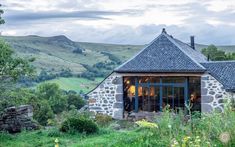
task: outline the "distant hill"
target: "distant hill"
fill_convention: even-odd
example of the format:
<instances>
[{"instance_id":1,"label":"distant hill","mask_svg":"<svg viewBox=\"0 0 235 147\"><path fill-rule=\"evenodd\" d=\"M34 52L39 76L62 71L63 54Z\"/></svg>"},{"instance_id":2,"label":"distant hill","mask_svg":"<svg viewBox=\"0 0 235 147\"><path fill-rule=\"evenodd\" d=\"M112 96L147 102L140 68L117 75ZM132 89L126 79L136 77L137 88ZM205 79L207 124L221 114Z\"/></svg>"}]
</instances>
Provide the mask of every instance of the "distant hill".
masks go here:
<instances>
[{"instance_id":1,"label":"distant hill","mask_svg":"<svg viewBox=\"0 0 235 147\"><path fill-rule=\"evenodd\" d=\"M216 47L220 50L222 50L228 53L229 52L235 52L235 45L220 45ZM196 45L196 49L200 51L201 51L201 49L205 48L209 45L197 44Z\"/></svg>"},{"instance_id":2,"label":"distant hill","mask_svg":"<svg viewBox=\"0 0 235 147\"><path fill-rule=\"evenodd\" d=\"M146 45L125 45L109 44L99 43L79 42L75 42L62 35L58 36L48 37L43 37L32 35L28 36L2 36L0 37L9 43L13 48L18 55L25 58L35 57L36 59L33 64L37 69L39 71L44 70L56 73L61 71L63 69L70 69L74 74L78 74L85 71L84 64L91 66L99 62L111 62L110 54L114 57L119 59L122 63L125 61L136 53ZM235 51L235 46L218 46L218 48L222 49L227 52ZM207 47L207 45L196 44L196 47L199 51L203 48Z\"/></svg>"}]
</instances>

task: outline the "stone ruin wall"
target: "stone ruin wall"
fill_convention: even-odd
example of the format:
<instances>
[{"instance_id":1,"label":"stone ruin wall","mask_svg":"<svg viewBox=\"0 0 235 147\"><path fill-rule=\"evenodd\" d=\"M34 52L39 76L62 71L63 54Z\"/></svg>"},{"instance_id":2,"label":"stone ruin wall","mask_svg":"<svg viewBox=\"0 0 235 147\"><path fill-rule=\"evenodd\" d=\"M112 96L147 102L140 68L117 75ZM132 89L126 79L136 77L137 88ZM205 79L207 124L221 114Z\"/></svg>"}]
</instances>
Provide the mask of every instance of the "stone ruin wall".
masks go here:
<instances>
[{"instance_id":1,"label":"stone ruin wall","mask_svg":"<svg viewBox=\"0 0 235 147\"><path fill-rule=\"evenodd\" d=\"M5 109L0 115L0 131L6 131L10 133L15 133L20 132L24 129L29 130L38 129L38 124L32 121L33 111L33 110L32 106L26 105L21 105L23 106L15 107L10 107Z\"/></svg>"},{"instance_id":2,"label":"stone ruin wall","mask_svg":"<svg viewBox=\"0 0 235 147\"><path fill-rule=\"evenodd\" d=\"M101 84L88 94L89 100L89 109L91 112L98 113L106 114L111 116L115 119L123 119L123 81L122 76L116 73L113 73L105 79Z\"/></svg>"}]
</instances>

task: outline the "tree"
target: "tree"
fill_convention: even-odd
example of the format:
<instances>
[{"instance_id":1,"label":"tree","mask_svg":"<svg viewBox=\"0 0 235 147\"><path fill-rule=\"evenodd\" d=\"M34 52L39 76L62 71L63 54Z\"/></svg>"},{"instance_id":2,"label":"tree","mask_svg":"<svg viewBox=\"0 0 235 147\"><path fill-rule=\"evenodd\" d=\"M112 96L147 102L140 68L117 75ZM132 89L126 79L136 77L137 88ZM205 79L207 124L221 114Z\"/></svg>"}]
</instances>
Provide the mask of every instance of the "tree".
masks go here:
<instances>
[{"instance_id":1,"label":"tree","mask_svg":"<svg viewBox=\"0 0 235 147\"><path fill-rule=\"evenodd\" d=\"M20 77L25 76L31 76L34 70L30 65L29 62L33 62L35 60L33 59L26 60L22 58L16 57L11 47L5 42L1 40L0 41L0 82L1 80L0 87L0 92L5 89L9 89L10 88L5 88L13 81L15 81L19 79ZM4 12L4 11L0 9L0 25L5 23L1 16ZM0 3L0 7L2 6Z\"/></svg>"},{"instance_id":2,"label":"tree","mask_svg":"<svg viewBox=\"0 0 235 147\"><path fill-rule=\"evenodd\" d=\"M53 83L44 83L38 86L37 90L38 95L41 99L48 100L49 104L51 107L54 113L57 114L65 110L66 110L67 106L67 101L66 97L63 93L62 90L60 90L58 85Z\"/></svg>"},{"instance_id":3,"label":"tree","mask_svg":"<svg viewBox=\"0 0 235 147\"><path fill-rule=\"evenodd\" d=\"M53 119L54 117L54 116L53 112L50 106L46 100L40 100L42 101L38 101L37 105L34 108L34 114L33 118L39 122L40 124L45 126L46 124L47 126L47 122L49 119Z\"/></svg>"},{"instance_id":4,"label":"tree","mask_svg":"<svg viewBox=\"0 0 235 147\"><path fill-rule=\"evenodd\" d=\"M4 11L0 9L0 24L4 24L6 22L2 19L1 15L5 12ZM0 8L2 6L0 3Z\"/></svg>"},{"instance_id":5,"label":"tree","mask_svg":"<svg viewBox=\"0 0 235 147\"><path fill-rule=\"evenodd\" d=\"M213 45L210 45L206 48L202 49L202 53L206 56L208 57L209 55L210 60L214 61L229 60L227 57L226 53L224 51L220 50L217 49L217 47Z\"/></svg>"},{"instance_id":6,"label":"tree","mask_svg":"<svg viewBox=\"0 0 235 147\"><path fill-rule=\"evenodd\" d=\"M0 41L0 83L0 97L3 92L8 90L8 91L16 87L15 81L16 82L21 77L25 76L26 77L32 76L34 72L34 68L28 63L34 60L29 60L23 59L16 56L11 48L8 44L1 40Z\"/></svg>"},{"instance_id":7,"label":"tree","mask_svg":"<svg viewBox=\"0 0 235 147\"><path fill-rule=\"evenodd\" d=\"M68 105L69 107L73 105L77 108L75 109L79 109L82 108L85 104L85 102L83 98L76 94L68 94Z\"/></svg>"}]
</instances>

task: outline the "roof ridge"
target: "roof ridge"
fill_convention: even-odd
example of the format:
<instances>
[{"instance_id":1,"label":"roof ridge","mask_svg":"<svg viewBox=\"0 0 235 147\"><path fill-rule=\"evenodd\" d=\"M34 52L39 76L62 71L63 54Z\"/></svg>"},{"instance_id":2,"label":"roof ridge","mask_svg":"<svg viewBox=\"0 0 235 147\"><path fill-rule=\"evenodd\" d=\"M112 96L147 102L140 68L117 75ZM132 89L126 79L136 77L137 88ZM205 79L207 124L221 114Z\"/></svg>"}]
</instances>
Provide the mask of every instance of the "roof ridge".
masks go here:
<instances>
[{"instance_id":1,"label":"roof ridge","mask_svg":"<svg viewBox=\"0 0 235 147\"><path fill-rule=\"evenodd\" d=\"M162 34L169 39L173 44L177 46L177 48L178 48L187 56L200 67L206 70L206 68L194 59L187 54L177 42L176 44L176 41L167 34Z\"/></svg>"}]
</instances>

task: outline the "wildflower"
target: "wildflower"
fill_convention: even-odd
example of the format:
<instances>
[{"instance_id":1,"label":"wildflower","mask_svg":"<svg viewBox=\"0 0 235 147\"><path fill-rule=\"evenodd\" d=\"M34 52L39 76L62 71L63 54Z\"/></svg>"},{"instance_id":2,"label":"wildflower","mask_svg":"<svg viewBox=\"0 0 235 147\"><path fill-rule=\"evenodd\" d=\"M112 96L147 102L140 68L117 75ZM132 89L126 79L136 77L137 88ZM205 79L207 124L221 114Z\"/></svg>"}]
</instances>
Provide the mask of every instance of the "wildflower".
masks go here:
<instances>
[{"instance_id":1,"label":"wildflower","mask_svg":"<svg viewBox=\"0 0 235 147\"><path fill-rule=\"evenodd\" d=\"M172 126L169 124L168 127L169 128L171 129Z\"/></svg>"},{"instance_id":2,"label":"wildflower","mask_svg":"<svg viewBox=\"0 0 235 147\"><path fill-rule=\"evenodd\" d=\"M171 147L178 147L179 145L178 141L174 138L173 140L172 138L172 142Z\"/></svg>"},{"instance_id":3,"label":"wildflower","mask_svg":"<svg viewBox=\"0 0 235 147\"><path fill-rule=\"evenodd\" d=\"M210 145L210 142L208 141L207 140L206 144Z\"/></svg>"},{"instance_id":4,"label":"wildflower","mask_svg":"<svg viewBox=\"0 0 235 147\"><path fill-rule=\"evenodd\" d=\"M156 123L152 123L147 121L143 119L143 120L135 122L138 126L145 128L158 128L158 125Z\"/></svg>"},{"instance_id":5,"label":"wildflower","mask_svg":"<svg viewBox=\"0 0 235 147\"><path fill-rule=\"evenodd\" d=\"M185 142L186 143L190 138L191 137L187 136L183 138L183 142Z\"/></svg>"},{"instance_id":6,"label":"wildflower","mask_svg":"<svg viewBox=\"0 0 235 147\"><path fill-rule=\"evenodd\" d=\"M224 132L220 134L219 138L221 142L226 144L227 143L230 141L230 134L228 132Z\"/></svg>"}]
</instances>

